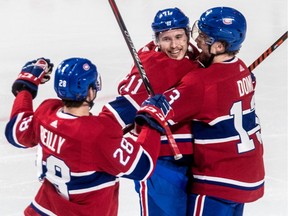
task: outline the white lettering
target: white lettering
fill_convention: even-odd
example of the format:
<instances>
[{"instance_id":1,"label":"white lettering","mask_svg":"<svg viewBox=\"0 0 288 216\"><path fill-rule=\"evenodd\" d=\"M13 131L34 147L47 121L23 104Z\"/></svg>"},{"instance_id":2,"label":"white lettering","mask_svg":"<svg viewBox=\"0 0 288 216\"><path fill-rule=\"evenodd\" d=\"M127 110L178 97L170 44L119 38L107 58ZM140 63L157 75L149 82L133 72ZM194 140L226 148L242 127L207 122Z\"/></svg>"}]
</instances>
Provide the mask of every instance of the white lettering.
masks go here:
<instances>
[{"instance_id":1,"label":"white lettering","mask_svg":"<svg viewBox=\"0 0 288 216\"><path fill-rule=\"evenodd\" d=\"M243 85L240 79L239 81L238 79L237 83L240 97L242 97L244 94Z\"/></svg>"},{"instance_id":2,"label":"white lettering","mask_svg":"<svg viewBox=\"0 0 288 216\"><path fill-rule=\"evenodd\" d=\"M65 141L65 139L60 136L59 137L58 145L57 152L59 155L60 153L61 148Z\"/></svg>"},{"instance_id":3,"label":"white lettering","mask_svg":"<svg viewBox=\"0 0 288 216\"><path fill-rule=\"evenodd\" d=\"M48 130L41 125L40 126L40 139L42 144L52 151L57 153L60 154L61 148L65 141L65 139L60 136L59 136Z\"/></svg>"},{"instance_id":4,"label":"white lettering","mask_svg":"<svg viewBox=\"0 0 288 216\"><path fill-rule=\"evenodd\" d=\"M21 123L19 127L19 131L23 132L24 131L28 129L29 125L31 122L33 118L32 114L31 116L24 118Z\"/></svg>"},{"instance_id":5,"label":"white lettering","mask_svg":"<svg viewBox=\"0 0 288 216\"><path fill-rule=\"evenodd\" d=\"M246 77L241 80L239 80L237 81L238 89L240 97L244 96L245 95L249 94L249 93L254 91L252 80L251 76L250 75Z\"/></svg>"}]
</instances>

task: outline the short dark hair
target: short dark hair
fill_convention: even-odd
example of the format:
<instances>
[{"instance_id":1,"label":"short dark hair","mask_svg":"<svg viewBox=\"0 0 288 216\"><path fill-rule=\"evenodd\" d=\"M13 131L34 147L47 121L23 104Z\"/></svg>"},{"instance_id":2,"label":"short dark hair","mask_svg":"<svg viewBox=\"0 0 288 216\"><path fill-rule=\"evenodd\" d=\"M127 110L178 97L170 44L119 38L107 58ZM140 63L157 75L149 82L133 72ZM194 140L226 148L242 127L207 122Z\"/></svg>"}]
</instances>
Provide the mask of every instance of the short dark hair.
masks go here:
<instances>
[{"instance_id":1,"label":"short dark hair","mask_svg":"<svg viewBox=\"0 0 288 216\"><path fill-rule=\"evenodd\" d=\"M223 45L225 49L225 52L229 55L236 55L239 51L240 50L231 51L227 51L227 47L230 45L225 41L223 40L219 40L219 43L220 41Z\"/></svg>"},{"instance_id":2,"label":"short dark hair","mask_svg":"<svg viewBox=\"0 0 288 216\"><path fill-rule=\"evenodd\" d=\"M83 104L85 100L81 101L76 101L70 100L62 99L64 106L69 107L75 107L75 108L79 107Z\"/></svg>"}]
</instances>

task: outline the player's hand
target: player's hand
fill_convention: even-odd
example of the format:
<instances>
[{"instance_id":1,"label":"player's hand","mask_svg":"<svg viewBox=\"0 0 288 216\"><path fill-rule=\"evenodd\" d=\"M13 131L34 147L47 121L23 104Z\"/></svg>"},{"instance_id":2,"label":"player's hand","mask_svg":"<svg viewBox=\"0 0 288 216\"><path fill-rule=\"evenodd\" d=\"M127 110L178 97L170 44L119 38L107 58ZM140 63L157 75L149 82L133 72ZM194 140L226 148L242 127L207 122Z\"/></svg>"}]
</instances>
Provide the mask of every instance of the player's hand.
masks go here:
<instances>
[{"instance_id":1,"label":"player's hand","mask_svg":"<svg viewBox=\"0 0 288 216\"><path fill-rule=\"evenodd\" d=\"M19 73L18 77L12 86L12 93L16 96L20 91L24 90L28 90L32 95L33 99L36 97L38 89L38 84L43 84L50 80L50 74L52 73L53 67L53 63L51 63L49 59L43 58L38 58L38 59L31 61L27 62L22 68L21 72Z\"/></svg>"},{"instance_id":2,"label":"player's hand","mask_svg":"<svg viewBox=\"0 0 288 216\"><path fill-rule=\"evenodd\" d=\"M161 133L165 134L164 125L166 124L167 120L171 119L173 117L174 113L169 103L166 99L164 95L159 95L159 94L152 97L151 97L144 101L136 115L135 120L135 122L139 125L147 124L151 127L157 130Z\"/></svg>"}]
</instances>

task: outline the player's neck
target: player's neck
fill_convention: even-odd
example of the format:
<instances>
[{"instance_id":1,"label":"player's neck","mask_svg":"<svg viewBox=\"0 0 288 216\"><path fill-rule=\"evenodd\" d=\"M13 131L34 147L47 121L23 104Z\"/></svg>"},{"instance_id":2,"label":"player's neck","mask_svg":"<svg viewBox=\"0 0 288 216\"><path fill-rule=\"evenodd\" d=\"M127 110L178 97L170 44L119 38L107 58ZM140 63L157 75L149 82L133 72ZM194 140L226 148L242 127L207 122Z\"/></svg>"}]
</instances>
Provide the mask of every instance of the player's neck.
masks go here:
<instances>
[{"instance_id":1,"label":"player's neck","mask_svg":"<svg viewBox=\"0 0 288 216\"><path fill-rule=\"evenodd\" d=\"M236 56L232 55L229 55L225 53L223 54L214 56L213 61L213 63L218 63L228 61L234 58Z\"/></svg>"},{"instance_id":2,"label":"player's neck","mask_svg":"<svg viewBox=\"0 0 288 216\"><path fill-rule=\"evenodd\" d=\"M80 117L81 116L89 116L89 108L88 104L83 104L82 106L78 107L65 107L64 105L63 110L63 112L71 115Z\"/></svg>"}]
</instances>

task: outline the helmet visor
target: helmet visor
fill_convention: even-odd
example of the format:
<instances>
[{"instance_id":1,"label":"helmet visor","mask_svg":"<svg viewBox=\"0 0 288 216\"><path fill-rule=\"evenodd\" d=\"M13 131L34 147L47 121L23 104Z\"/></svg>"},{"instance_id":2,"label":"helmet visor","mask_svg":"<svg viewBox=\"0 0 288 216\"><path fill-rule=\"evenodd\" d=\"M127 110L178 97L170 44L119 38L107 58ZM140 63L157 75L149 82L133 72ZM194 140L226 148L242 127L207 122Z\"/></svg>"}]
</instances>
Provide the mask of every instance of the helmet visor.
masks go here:
<instances>
[{"instance_id":1,"label":"helmet visor","mask_svg":"<svg viewBox=\"0 0 288 216\"><path fill-rule=\"evenodd\" d=\"M98 72L97 75L97 77L95 81L95 83L92 83L88 86L91 87L97 91L97 92L100 91L101 91L102 87L102 83L101 76Z\"/></svg>"},{"instance_id":2,"label":"helmet visor","mask_svg":"<svg viewBox=\"0 0 288 216\"><path fill-rule=\"evenodd\" d=\"M196 39L200 40L204 40L206 44L211 45L215 42L215 39L211 37L210 37L201 31L198 24L199 22L199 20L198 20L194 22L191 33L191 36L194 41L196 41Z\"/></svg>"},{"instance_id":3,"label":"helmet visor","mask_svg":"<svg viewBox=\"0 0 288 216\"><path fill-rule=\"evenodd\" d=\"M100 73L98 73L98 74L95 85L97 92L100 91L101 91L102 87L102 81Z\"/></svg>"}]
</instances>

